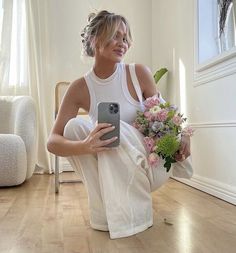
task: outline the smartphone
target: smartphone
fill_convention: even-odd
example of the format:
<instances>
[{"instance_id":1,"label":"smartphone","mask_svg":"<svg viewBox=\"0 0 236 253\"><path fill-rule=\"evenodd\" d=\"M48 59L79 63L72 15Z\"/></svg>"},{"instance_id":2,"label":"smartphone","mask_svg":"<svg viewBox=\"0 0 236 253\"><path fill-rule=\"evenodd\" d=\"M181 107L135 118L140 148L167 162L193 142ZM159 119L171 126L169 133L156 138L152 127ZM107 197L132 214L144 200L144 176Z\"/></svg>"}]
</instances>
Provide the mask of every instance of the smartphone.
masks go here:
<instances>
[{"instance_id":1,"label":"smartphone","mask_svg":"<svg viewBox=\"0 0 236 253\"><path fill-rule=\"evenodd\" d=\"M109 139L116 136L118 137L115 141L105 146L108 147L116 147L119 145L120 141L120 108L118 103L114 102L102 102L98 104L98 123L109 123L113 125L111 126L115 126L115 129L112 131L103 135L100 140L104 140Z\"/></svg>"}]
</instances>

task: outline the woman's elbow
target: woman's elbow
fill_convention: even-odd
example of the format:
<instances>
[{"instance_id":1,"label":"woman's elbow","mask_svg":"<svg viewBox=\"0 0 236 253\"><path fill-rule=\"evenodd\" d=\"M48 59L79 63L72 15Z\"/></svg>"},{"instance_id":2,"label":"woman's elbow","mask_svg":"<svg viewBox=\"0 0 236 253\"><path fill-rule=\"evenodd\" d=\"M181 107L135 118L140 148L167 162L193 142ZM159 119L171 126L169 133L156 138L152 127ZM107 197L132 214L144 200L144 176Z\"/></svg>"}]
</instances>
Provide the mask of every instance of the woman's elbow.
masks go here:
<instances>
[{"instance_id":1,"label":"woman's elbow","mask_svg":"<svg viewBox=\"0 0 236 253\"><path fill-rule=\"evenodd\" d=\"M49 137L47 141L47 150L51 153L55 154L55 150L54 152L55 148L55 143L51 137Z\"/></svg>"}]
</instances>

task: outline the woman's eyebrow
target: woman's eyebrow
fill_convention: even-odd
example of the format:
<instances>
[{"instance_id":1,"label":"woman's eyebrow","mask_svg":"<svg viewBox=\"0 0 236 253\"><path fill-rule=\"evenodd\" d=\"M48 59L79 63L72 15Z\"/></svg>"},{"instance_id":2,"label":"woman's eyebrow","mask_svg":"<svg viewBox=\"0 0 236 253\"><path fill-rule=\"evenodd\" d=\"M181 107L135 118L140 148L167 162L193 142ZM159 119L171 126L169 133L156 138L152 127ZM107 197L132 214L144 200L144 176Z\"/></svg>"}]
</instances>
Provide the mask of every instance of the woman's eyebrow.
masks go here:
<instances>
[{"instance_id":1,"label":"woman's eyebrow","mask_svg":"<svg viewBox=\"0 0 236 253\"><path fill-rule=\"evenodd\" d=\"M122 32L118 30L117 31L116 33L126 36L127 34Z\"/></svg>"}]
</instances>

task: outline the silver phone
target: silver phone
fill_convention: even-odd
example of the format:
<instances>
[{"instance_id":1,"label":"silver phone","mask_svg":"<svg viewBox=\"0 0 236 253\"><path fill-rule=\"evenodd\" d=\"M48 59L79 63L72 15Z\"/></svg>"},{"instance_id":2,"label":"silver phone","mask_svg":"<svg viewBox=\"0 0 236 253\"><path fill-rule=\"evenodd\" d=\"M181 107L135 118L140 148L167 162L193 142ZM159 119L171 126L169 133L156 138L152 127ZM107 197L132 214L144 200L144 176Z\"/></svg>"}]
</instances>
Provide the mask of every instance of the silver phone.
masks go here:
<instances>
[{"instance_id":1,"label":"silver phone","mask_svg":"<svg viewBox=\"0 0 236 253\"><path fill-rule=\"evenodd\" d=\"M119 145L120 141L120 108L118 103L114 102L102 102L98 104L98 123L109 123L116 127L115 128L113 131L112 131L103 135L100 140L104 140L109 139L116 136L118 137L115 141L105 146L108 147L116 147Z\"/></svg>"}]
</instances>

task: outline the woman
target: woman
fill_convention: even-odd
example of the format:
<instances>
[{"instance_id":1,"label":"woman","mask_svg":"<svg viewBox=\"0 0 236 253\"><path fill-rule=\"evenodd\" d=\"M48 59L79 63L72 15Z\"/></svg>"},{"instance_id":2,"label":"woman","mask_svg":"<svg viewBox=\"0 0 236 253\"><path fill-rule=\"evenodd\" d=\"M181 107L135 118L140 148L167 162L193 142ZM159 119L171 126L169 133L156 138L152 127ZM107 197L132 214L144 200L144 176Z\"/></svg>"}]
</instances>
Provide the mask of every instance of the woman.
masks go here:
<instances>
[{"instance_id":1,"label":"woman","mask_svg":"<svg viewBox=\"0 0 236 253\"><path fill-rule=\"evenodd\" d=\"M143 144L141 134L132 126L137 110L142 110L142 100L152 96L157 93L154 81L151 73L144 65L126 65L122 61L131 44L132 39L129 25L124 17L104 10L96 14L90 15L88 23L84 29L82 35L83 50L85 55L94 57L94 64L92 69L82 77L71 84L64 97L56 120L48 141L48 150L57 155L67 157L74 169L78 171L87 189L90 215L90 223L92 228L110 232L110 238L116 238L129 236L145 230L153 224L151 192L159 187L170 177L162 163L158 168L150 168L146 158L147 154ZM120 144L118 148L109 148L104 146L115 141L116 137L106 140L100 139L104 134L114 130L114 127L106 123L96 123L97 117L97 103L110 101L120 103L121 128L120 133ZM181 143L181 149L177 157L179 162L173 170L177 176L186 177L191 177L191 166L187 158L190 154L190 144L189 137L184 136ZM80 107L89 112L91 122L76 117Z\"/></svg>"}]
</instances>

